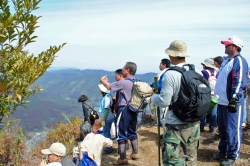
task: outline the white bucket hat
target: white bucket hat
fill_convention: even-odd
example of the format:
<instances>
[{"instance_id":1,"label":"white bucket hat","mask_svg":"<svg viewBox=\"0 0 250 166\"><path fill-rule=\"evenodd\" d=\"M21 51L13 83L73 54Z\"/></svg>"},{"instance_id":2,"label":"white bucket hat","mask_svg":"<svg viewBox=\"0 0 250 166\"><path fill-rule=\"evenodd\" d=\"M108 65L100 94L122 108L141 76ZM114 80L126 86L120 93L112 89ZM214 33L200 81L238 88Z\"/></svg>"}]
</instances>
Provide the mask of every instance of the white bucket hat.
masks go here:
<instances>
[{"instance_id":1,"label":"white bucket hat","mask_svg":"<svg viewBox=\"0 0 250 166\"><path fill-rule=\"evenodd\" d=\"M210 68L216 69L216 66L214 64L214 60L212 59L205 59L204 62L200 63L203 65Z\"/></svg>"},{"instance_id":2,"label":"white bucket hat","mask_svg":"<svg viewBox=\"0 0 250 166\"><path fill-rule=\"evenodd\" d=\"M235 36L230 37L228 40L221 41L222 44L227 45L233 44L241 48L243 47L243 43L241 39Z\"/></svg>"},{"instance_id":3,"label":"white bucket hat","mask_svg":"<svg viewBox=\"0 0 250 166\"><path fill-rule=\"evenodd\" d=\"M110 90L109 90L102 84L97 85L99 86L99 88L102 92L109 93L110 93Z\"/></svg>"},{"instance_id":4,"label":"white bucket hat","mask_svg":"<svg viewBox=\"0 0 250 166\"><path fill-rule=\"evenodd\" d=\"M165 53L169 55L169 56L176 57L187 57L191 56L187 53L187 47L185 42L178 40L174 40L176 41L173 41L170 45L165 51Z\"/></svg>"},{"instance_id":5,"label":"white bucket hat","mask_svg":"<svg viewBox=\"0 0 250 166\"><path fill-rule=\"evenodd\" d=\"M47 155L50 154L54 154L60 156L65 156L66 154L66 147L61 143L60 143L56 142L58 143L53 143L50 147L49 149L42 149L41 151L42 153Z\"/></svg>"}]
</instances>

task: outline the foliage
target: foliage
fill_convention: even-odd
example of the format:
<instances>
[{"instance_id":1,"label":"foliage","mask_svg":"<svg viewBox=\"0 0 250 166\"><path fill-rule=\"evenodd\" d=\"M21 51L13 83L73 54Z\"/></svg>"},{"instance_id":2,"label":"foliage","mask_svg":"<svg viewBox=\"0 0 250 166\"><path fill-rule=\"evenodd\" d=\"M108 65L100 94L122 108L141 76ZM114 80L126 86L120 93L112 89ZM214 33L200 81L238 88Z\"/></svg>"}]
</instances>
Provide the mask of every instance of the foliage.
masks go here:
<instances>
[{"instance_id":1,"label":"foliage","mask_svg":"<svg viewBox=\"0 0 250 166\"><path fill-rule=\"evenodd\" d=\"M25 148L24 141L24 137L22 129L23 128L19 128L17 121L18 120L7 121L6 127L7 127L5 131L1 131L0 134L0 165L13 165L20 166L22 162L23 163L27 162L27 160L24 154Z\"/></svg>"},{"instance_id":2,"label":"foliage","mask_svg":"<svg viewBox=\"0 0 250 166\"><path fill-rule=\"evenodd\" d=\"M69 123L65 124L60 121L57 122L59 123L55 126L53 126L51 127L52 131L47 134L45 139L40 142L40 145L35 148L32 152L32 156L35 158L42 158L41 149L45 149L49 148L51 144L55 142L59 142L65 145L67 150L67 155L70 157L72 157L72 152L73 147L77 146L77 142L79 138L80 128L82 121L80 118L71 118Z\"/></svg>"},{"instance_id":3,"label":"foliage","mask_svg":"<svg viewBox=\"0 0 250 166\"><path fill-rule=\"evenodd\" d=\"M24 48L31 43L38 37L34 35L35 30L39 27L36 25L40 16L35 16L31 12L38 9L38 3L42 0L13 0L14 10L14 14L11 14L10 7L8 4L8 0L0 0L0 122L4 116L8 117L9 115L14 113L14 112L18 106L26 106L28 97L41 90L41 88L33 84L47 69L51 65L55 58L55 54L66 44L64 43L59 46L53 46L37 55L31 54Z\"/></svg>"}]
</instances>

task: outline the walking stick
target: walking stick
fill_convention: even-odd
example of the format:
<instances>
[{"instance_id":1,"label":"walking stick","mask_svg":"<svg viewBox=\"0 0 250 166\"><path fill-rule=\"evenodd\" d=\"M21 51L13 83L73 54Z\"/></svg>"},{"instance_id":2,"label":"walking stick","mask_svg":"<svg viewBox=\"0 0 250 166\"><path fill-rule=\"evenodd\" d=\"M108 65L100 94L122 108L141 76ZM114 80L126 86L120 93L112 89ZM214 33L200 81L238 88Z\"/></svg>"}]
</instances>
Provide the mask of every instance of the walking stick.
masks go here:
<instances>
[{"instance_id":1,"label":"walking stick","mask_svg":"<svg viewBox=\"0 0 250 166\"><path fill-rule=\"evenodd\" d=\"M160 153L160 112L159 107L156 107L157 112L156 110L157 116L157 122L158 136L158 165L161 166ZM158 77L154 77L155 91L156 94L159 94L158 89Z\"/></svg>"}]
</instances>

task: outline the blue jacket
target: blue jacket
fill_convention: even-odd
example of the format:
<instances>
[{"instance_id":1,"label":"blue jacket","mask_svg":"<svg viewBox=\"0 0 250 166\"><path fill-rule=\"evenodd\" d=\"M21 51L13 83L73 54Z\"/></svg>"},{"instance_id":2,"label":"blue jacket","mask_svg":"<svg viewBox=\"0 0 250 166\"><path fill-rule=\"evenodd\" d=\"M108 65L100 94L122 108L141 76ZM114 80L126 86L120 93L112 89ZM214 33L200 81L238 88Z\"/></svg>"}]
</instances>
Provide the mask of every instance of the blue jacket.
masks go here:
<instances>
[{"instance_id":1,"label":"blue jacket","mask_svg":"<svg viewBox=\"0 0 250 166\"><path fill-rule=\"evenodd\" d=\"M219 75L218 76L214 94L219 96L218 104L223 105L228 105L229 101L233 98L234 98L239 101L244 101L244 93L246 89L248 72L248 65L245 59L239 53L232 58L227 57L222 63L219 71Z\"/></svg>"}]
</instances>

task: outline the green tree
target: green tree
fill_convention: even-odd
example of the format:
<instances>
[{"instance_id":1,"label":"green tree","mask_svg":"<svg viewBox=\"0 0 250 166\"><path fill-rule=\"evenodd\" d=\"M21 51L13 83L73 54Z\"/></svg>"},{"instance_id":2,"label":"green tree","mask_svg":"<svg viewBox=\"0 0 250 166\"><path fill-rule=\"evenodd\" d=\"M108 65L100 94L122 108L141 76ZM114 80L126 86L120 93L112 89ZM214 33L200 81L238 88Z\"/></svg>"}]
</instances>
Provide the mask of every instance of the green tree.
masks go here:
<instances>
[{"instance_id":1,"label":"green tree","mask_svg":"<svg viewBox=\"0 0 250 166\"><path fill-rule=\"evenodd\" d=\"M28 102L27 99L35 93L41 90L41 87L35 86L34 83L50 66L55 59L55 55L65 44L57 46L53 46L37 55L30 53L24 48L31 43L38 37L33 34L38 27L37 22L40 16L35 16L32 12L38 9L38 5L41 0L12 0L15 12L11 13L10 6L8 0L0 0L0 123L3 117L7 117L11 114L13 114L18 106L24 106Z\"/></svg>"}]
</instances>

